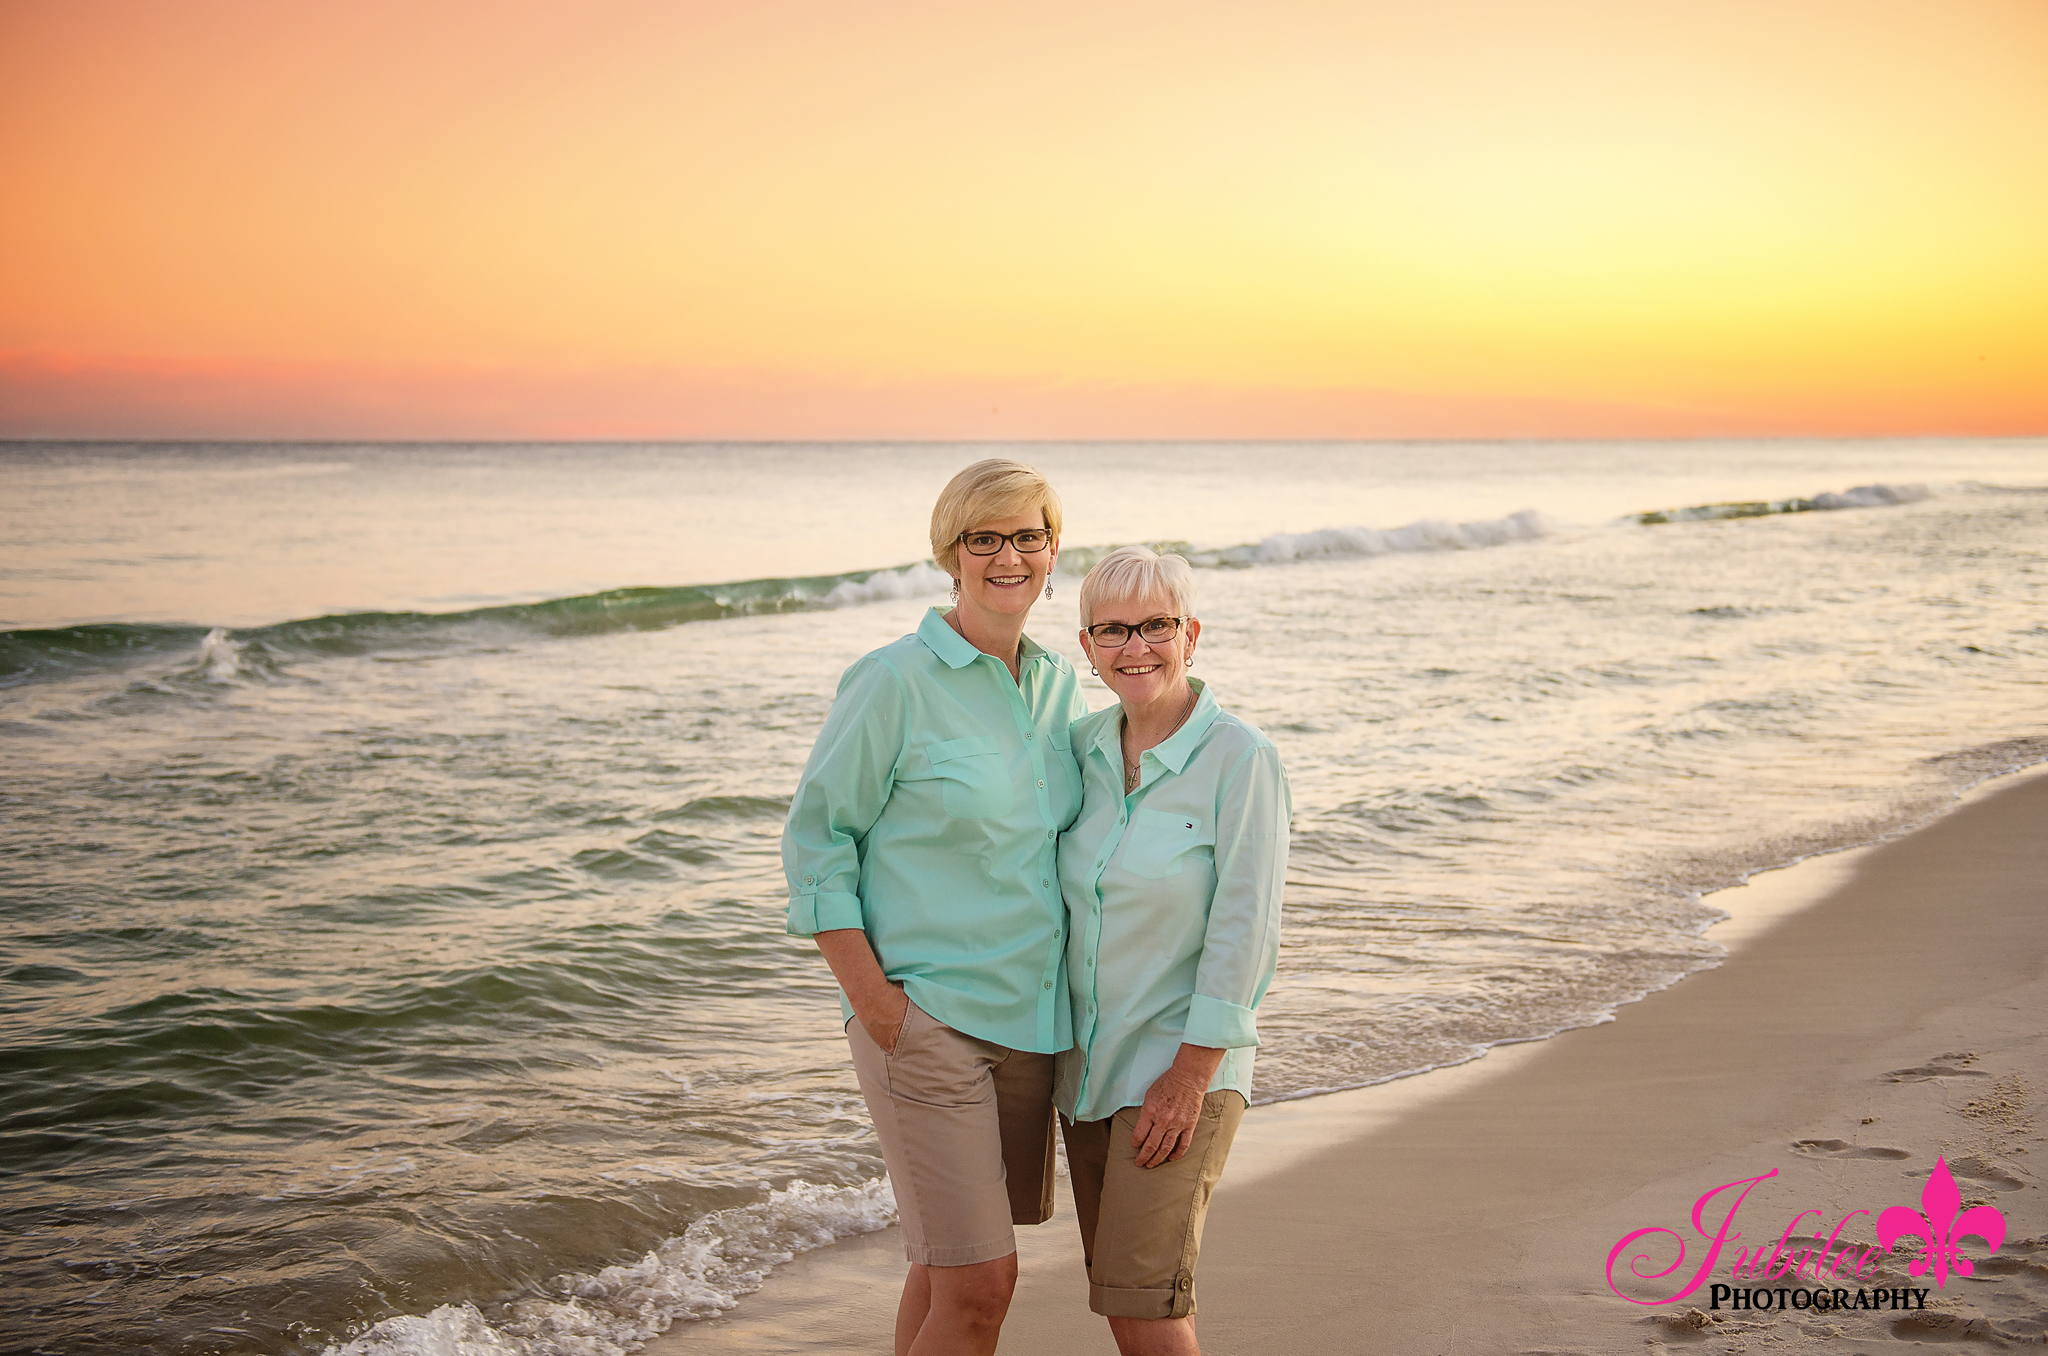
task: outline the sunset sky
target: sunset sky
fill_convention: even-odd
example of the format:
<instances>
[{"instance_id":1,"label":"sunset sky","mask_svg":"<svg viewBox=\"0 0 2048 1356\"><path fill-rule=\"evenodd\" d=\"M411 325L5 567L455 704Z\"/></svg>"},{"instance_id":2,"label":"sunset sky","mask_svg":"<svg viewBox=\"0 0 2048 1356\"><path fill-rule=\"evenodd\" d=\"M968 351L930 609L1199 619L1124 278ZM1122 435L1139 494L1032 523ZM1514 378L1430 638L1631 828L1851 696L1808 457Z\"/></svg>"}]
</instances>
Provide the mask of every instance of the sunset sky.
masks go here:
<instances>
[{"instance_id":1,"label":"sunset sky","mask_svg":"<svg viewBox=\"0 0 2048 1356\"><path fill-rule=\"evenodd\" d=\"M1063 4L450 0L0 0L0 437L1284 437L2048 433L2048 5L2036 0L1383 0Z\"/></svg>"}]
</instances>

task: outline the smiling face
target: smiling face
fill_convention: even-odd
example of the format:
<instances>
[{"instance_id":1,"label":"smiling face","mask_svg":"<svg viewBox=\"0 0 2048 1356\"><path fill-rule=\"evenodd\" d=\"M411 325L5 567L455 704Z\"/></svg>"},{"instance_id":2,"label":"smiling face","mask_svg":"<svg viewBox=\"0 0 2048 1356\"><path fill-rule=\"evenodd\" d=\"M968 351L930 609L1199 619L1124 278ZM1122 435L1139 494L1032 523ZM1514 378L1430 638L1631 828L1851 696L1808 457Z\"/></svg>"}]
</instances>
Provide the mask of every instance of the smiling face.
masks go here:
<instances>
[{"instance_id":1,"label":"smiling face","mask_svg":"<svg viewBox=\"0 0 2048 1356\"><path fill-rule=\"evenodd\" d=\"M1134 629L1144 621L1164 615L1178 615L1171 599L1161 591L1130 599L1107 602L1097 607L1090 619L1092 625L1119 622L1134 628L1121 648L1097 644L1087 630L1080 632L1081 643L1103 680L1127 709L1145 707L1166 698L1185 700L1182 687L1188 661L1202 629L1198 619L1188 617L1174 636L1162 642L1147 642Z\"/></svg>"},{"instance_id":2,"label":"smiling face","mask_svg":"<svg viewBox=\"0 0 2048 1356\"><path fill-rule=\"evenodd\" d=\"M958 606L961 612L1008 618L1023 617L1042 593L1056 561L1058 548L1056 540L1043 551L1021 553L1008 541L992 556L975 556L962 547L957 551L960 591ZM969 530L1007 535L1029 528L1046 527L1044 513L1036 511L1027 514L974 523Z\"/></svg>"}]
</instances>

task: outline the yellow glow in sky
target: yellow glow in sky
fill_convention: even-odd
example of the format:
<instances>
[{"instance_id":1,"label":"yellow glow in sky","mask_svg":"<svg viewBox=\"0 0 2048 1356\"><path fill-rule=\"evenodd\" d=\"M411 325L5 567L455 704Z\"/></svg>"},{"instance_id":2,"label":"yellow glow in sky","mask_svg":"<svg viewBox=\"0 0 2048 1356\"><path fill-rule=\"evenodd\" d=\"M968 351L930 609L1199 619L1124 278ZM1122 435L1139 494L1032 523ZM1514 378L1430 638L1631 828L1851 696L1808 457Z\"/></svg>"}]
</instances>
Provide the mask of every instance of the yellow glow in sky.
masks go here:
<instances>
[{"instance_id":1,"label":"yellow glow in sky","mask_svg":"<svg viewBox=\"0 0 2048 1356\"><path fill-rule=\"evenodd\" d=\"M1657 0L1215 4L456 3L10 0L0 14L0 432L762 436L1623 432L2042 432L2048 426L2048 8L2034 0Z\"/></svg>"}]
</instances>

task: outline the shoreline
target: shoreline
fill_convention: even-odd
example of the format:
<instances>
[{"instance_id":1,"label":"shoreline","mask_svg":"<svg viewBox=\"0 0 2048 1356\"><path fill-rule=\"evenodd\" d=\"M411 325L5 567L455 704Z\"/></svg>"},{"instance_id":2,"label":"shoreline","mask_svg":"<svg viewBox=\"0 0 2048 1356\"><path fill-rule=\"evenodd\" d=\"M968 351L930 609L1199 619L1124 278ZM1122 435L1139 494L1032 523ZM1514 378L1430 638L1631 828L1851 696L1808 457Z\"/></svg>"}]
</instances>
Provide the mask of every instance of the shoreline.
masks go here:
<instances>
[{"instance_id":1,"label":"shoreline","mask_svg":"<svg viewBox=\"0 0 2048 1356\"><path fill-rule=\"evenodd\" d=\"M1803 860L1709 896L1731 915L1706 933L1729 949L1723 961L1623 1007L1611 1021L1492 1049L1476 1060L1368 1087L1259 1106L1246 1119L1211 1212L1201 1269L1198 1329L1210 1351L1626 1352L1669 1344L1735 1352L1749 1339L1852 1344L1974 1336L2040 1339L2048 1318L2048 1218L2027 1153L2042 1154L2029 1109L2048 1075L2048 884L2048 767L2037 766L1979 782L1944 812L1889 840ZM1649 1224L1683 1230L1695 1198L1719 1184L1778 1170L1743 1205L1740 1227L1773 1240L1801 1208L1873 1209L1913 1203L1945 1144L1965 1195L1994 1203L2011 1225L2002 1260L2031 1240L2032 1267L1952 1281L1917 1315L1722 1314L1697 1330L1682 1315L1706 1304L1706 1287L1675 1305L1631 1305L1607 1288L1604 1262L1616 1239ZM886 1350L903 1263L894 1227L798 1256L726 1317L679 1325L649 1344L648 1353ZM1019 1353L1114 1352L1104 1324L1089 1312L1064 1180L1059 1211L1048 1225L1019 1231L1021 1278L1001 1349ZM2013 1107L1997 1125L1958 1110L1994 1086ZM1915 914L1915 893L1945 897L1937 914ZM1892 1286L1908 1284L1903 1263L1879 1268ZM1872 1242L1868 1218L1842 1235ZM1976 1299L2002 1286L1997 1314Z\"/></svg>"}]
</instances>

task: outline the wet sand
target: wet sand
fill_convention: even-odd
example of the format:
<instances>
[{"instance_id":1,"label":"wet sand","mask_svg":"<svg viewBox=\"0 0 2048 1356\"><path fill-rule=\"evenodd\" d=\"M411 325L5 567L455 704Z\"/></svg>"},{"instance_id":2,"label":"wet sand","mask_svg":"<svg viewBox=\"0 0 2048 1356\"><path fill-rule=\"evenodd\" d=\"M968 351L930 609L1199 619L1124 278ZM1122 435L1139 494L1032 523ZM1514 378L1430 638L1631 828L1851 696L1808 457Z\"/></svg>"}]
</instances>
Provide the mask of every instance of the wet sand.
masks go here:
<instances>
[{"instance_id":1,"label":"wet sand","mask_svg":"<svg viewBox=\"0 0 2048 1356\"><path fill-rule=\"evenodd\" d=\"M1727 963L1622 1009L1615 1022L1496 1052L1474 1064L1355 1093L1254 1110L1211 1211L1199 1277L1198 1329L1206 1352L1523 1353L1866 1351L1922 1342L2038 1343L2048 1336L2048 1214L2039 1173L2048 1149L2036 1117L2048 1078L2048 772L1993 782L1936 822L1888 844L1814 861L1715 897L1738 915L1713 934L1733 947ZM1911 1278L1904 1258L1879 1257L1862 1278L1780 1278L1772 1287L1926 1288L1925 1309L1838 1312L1711 1309L1711 1282L1727 1283L1736 1250L1776 1243L1800 1211L1819 1211L1827 1233L1857 1209L1834 1243L1873 1246L1874 1216L1893 1204L1919 1208L1929 1173L1944 1155L1964 1199L2004 1213L2006 1243L1969 1278ZM903 1262L894 1229L798 1258L730 1318L674 1330L651 1352L885 1351ZM1056 1220L1021 1234L1023 1275L1001 1348L1011 1354L1114 1352L1102 1321L1088 1312L1069 1206ZM1697 1291L1676 1302L1633 1304L1608 1287L1608 1254L1625 1234L1660 1225L1686 1238L1686 1260L1663 1282L1614 1277L1637 1300L1667 1300L1700 1269L1704 1243L1688 1221L1696 1200L1715 1187L1775 1171L1743 1200L1733 1240ZM1787 1249L1813 1247L1811 1214ZM1649 1271L1677 1257L1668 1237ZM1971 1238L1962 1253L1983 1260L1983 1242Z\"/></svg>"}]
</instances>

